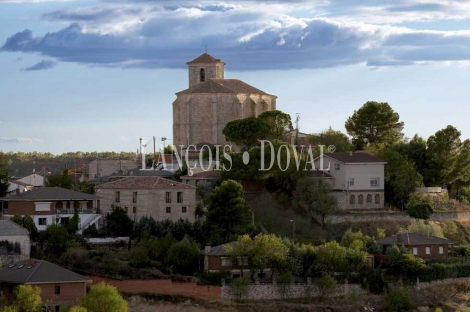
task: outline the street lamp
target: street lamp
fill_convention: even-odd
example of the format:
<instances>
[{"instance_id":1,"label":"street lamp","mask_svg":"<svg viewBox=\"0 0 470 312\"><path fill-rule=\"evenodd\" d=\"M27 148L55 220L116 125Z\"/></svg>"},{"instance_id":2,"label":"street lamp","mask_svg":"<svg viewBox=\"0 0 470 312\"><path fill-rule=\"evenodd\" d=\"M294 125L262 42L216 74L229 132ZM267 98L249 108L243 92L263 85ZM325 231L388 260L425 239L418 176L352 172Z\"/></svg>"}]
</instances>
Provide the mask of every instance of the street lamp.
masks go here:
<instances>
[{"instance_id":1,"label":"street lamp","mask_svg":"<svg viewBox=\"0 0 470 312\"><path fill-rule=\"evenodd\" d=\"M295 221L293 220L291 220L289 221L293 223L292 238L294 241L295 237Z\"/></svg>"},{"instance_id":2,"label":"street lamp","mask_svg":"<svg viewBox=\"0 0 470 312\"><path fill-rule=\"evenodd\" d=\"M164 147L165 149L165 141L168 139L166 137L162 137L161 139L163 143L163 150L162 154L165 154Z\"/></svg>"}]
</instances>

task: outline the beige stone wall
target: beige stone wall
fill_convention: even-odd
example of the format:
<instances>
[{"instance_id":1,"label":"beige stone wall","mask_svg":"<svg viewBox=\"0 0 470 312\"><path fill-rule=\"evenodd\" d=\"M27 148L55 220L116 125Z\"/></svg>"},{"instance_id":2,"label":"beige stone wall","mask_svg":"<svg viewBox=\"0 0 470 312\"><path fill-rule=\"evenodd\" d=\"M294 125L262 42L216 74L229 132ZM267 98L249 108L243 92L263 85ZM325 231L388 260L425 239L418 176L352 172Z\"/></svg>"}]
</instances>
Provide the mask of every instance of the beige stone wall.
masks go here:
<instances>
[{"instance_id":1,"label":"beige stone wall","mask_svg":"<svg viewBox=\"0 0 470 312\"><path fill-rule=\"evenodd\" d=\"M200 70L203 69L205 70L205 81L212 78L217 79L224 79L224 62L219 62L217 63L208 63L192 64L188 65L188 69L189 87L191 87L200 83Z\"/></svg>"},{"instance_id":2,"label":"beige stone wall","mask_svg":"<svg viewBox=\"0 0 470 312\"><path fill-rule=\"evenodd\" d=\"M220 94L179 94L173 104L173 141L176 146L201 143L199 142L205 142L222 145L227 144L225 137L222 132L226 124L232 120L249 117L255 117L261 113L268 110L276 109L275 96Z\"/></svg>"},{"instance_id":3,"label":"beige stone wall","mask_svg":"<svg viewBox=\"0 0 470 312\"><path fill-rule=\"evenodd\" d=\"M142 190L138 190L128 189L130 190L101 189L99 193L102 198L101 203L101 210L104 215L111 210L111 205L119 206L127 210L129 217L133 220L137 221L144 216L150 216L157 221L168 219L175 221L182 219L186 219L191 222L195 222L196 194L196 189L176 189L162 190L158 189ZM165 191L171 192L172 196L172 201L169 205L165 201ZM183 203L177 203L177 192L183 192ZM120 191L120 202L115 202L116 191ZM137 191L137 202L133 204L133 192ZM166 212L166 207L171 207L171 213ZM186 207L186 213L182 213L182 207ZM134 206L136 209L134 214Z\"/></svg>"}]
</instances>

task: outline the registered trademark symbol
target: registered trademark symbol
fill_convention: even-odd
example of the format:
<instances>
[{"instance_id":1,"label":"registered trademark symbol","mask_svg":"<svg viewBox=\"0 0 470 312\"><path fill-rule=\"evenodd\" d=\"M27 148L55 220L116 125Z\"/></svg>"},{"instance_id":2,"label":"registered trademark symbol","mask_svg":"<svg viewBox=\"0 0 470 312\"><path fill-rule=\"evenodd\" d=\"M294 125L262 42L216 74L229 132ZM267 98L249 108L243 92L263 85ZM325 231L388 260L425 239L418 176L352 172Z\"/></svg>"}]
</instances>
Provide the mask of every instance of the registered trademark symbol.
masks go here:
<instances>
[{"instance_id":1,"label":"registered trademark symbol","mask_svg":"<svg viewBox=\"0 0 470 312\"><path fill-rule=\"evenodd\" d=\"M335 152L336 148L334 145L330 145L329 147L328 145L328 151L331 153Z\"/></svg>"}]
</instances>

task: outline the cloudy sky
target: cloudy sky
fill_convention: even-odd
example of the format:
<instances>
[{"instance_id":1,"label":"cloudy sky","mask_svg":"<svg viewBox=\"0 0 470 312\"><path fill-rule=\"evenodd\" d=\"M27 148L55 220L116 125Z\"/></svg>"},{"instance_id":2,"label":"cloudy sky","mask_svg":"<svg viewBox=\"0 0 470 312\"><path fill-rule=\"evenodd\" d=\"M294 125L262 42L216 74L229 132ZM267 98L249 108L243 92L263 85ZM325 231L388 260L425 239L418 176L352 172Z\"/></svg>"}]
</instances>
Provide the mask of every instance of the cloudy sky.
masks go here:
<instances>
[{"instance_id":1,"label":"cloudy sky","mask_svg":"<svg viewBox=\"0 0 470 312\"><path fill-rule=\"evenodd\" d=\"M417 133L426 138L449 124L456 126L465 138L470 137L470 124L466 113L470 75L470 0L299 0L233 1L99 0L0 0L0 130L0 151L48 151L54 153L70 151L132 151L138 149L140 136L145 140L164 137L171 143L172 131L172 104L176 93L188 87L186 63L206 51L226 62L226 78L238 78L278 97L277 107L293 116L300 113L300 131L309 133L322 131L330 127L343 131L346 118L368 100L388 102L400 115L405 124L405 134L410 137Z\"/></svg>"}]
</instances>

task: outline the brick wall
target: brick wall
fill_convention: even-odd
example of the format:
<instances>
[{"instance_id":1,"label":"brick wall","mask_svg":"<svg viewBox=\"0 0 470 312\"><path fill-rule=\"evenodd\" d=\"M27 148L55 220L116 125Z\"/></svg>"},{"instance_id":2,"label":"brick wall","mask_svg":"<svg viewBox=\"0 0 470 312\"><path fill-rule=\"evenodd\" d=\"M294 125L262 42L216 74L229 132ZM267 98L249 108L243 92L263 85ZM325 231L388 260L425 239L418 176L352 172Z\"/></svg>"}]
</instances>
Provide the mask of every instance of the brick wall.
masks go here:
<instances>
[{"instance_id":1,"label":"brick wall","mask_svg":"<svg viewBox=\"0 0 470 312\"><path fill-rule=\"evenodd\" d=\"M198 285L194 282L176 282L169 280L123 280L123 281L94 276L88 276L88 278L92 279L94 284L102 282L113 285L113 286L117 287L118 291L126 293L148 293L170 295L178 295L200 299L219 299L221 296L221 288L216 286L206 286Z\"/></svg>"}]
</instances>

